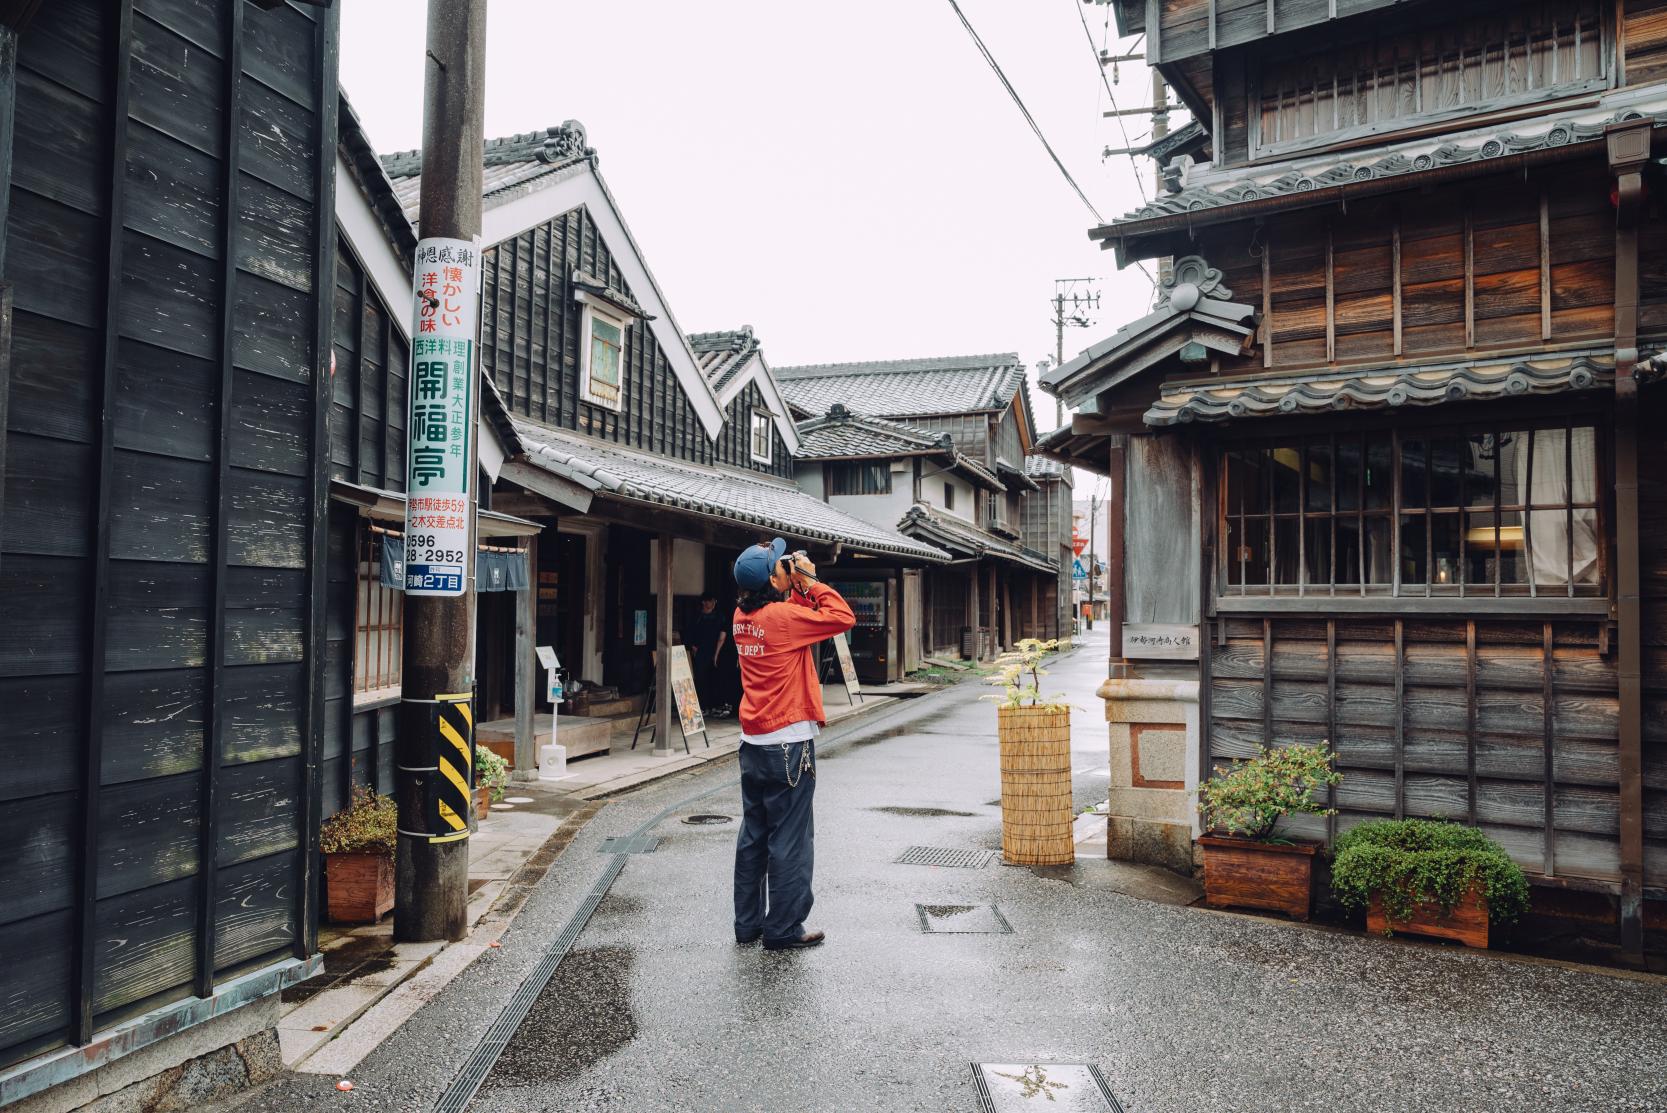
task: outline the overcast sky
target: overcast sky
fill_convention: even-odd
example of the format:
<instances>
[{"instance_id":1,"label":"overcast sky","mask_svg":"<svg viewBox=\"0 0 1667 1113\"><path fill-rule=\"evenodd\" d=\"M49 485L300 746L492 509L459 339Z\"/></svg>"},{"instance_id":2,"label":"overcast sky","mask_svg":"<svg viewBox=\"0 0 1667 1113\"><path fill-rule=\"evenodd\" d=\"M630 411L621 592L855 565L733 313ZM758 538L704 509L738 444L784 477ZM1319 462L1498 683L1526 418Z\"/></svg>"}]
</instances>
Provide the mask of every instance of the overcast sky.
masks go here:
<instances>
[{"instance_id":1,"label":"overcast sky","mask_svg":"<svg viewBox=\"0 0 1667 1113\"><path fill-rule=\"evenodd\" d=\"M854 0L818 7L771 0L652 0L584 4L563 0L492 0L488 16L486 133L491 138L579 119L599 155L600 167L681 325L696 332L753 325L774 365L1015 350L1030 365L1054 349L1049 300L1057 277L1099 278L1104 302L1089 330L1066 332L1066 356L1145 311L1151 287L1139 270L1122 271L1085 234L1096 221L1060 175L959 22L948 0ZM960 0L966 13L1089 198L1107 220L1141 204L1132 159L1101 160L1102 147L1124 145L1116 121L1101 119L1106 100L1093 50L1118 44L1105 6L1081 6L1095 41L1092 49L1079 22L1079 0ZM343 0L342 84L380 152L420 146L425 6L413 0ZM1149 103L1149 75L1139 62L1123 65L1115 93L1123 108ZM1036 394L1038 428L1054 425L1052 399ZM1145 116L1125 121L1132 138L1147 131Z\"/></svg>"}]
</instances>

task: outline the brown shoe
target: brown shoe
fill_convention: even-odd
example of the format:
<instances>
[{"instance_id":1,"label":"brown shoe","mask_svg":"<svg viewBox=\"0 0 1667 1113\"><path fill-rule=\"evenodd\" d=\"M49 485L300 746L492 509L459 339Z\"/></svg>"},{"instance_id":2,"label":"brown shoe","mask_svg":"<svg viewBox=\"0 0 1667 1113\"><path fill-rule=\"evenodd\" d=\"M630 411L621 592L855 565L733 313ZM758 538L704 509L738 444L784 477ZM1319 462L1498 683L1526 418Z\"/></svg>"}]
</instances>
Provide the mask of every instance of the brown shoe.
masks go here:
<instances>
[{"instance_id":1,"label":"brown shoe","mask_svg":"<svg viewBox=\"0 0 1667 1113\"><path fill-rule=\"evenodd\" d=\"M797 949L806 949L820 945L825 941L825 933L819 930L805 932L798 937L779 940L765 940L763 944L765 950L774 951Z\"/></svg>"}]
</instances>

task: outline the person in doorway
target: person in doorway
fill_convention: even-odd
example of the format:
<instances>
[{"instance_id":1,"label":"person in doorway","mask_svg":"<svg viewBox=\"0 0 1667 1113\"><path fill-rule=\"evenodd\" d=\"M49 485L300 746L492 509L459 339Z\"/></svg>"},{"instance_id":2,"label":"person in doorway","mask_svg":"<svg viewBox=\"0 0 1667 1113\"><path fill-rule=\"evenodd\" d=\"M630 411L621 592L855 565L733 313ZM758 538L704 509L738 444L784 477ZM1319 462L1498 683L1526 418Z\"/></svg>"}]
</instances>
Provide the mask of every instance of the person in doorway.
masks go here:
<instances>
[{"instance_id":1,"label":"person in doorway","mask_svg":"<svg viewBox=\"0 0 1667 1113\"><path fill-rule=\"evenodd\" d=\"M701 596L699 613L694 620L686 638L692 660L693 677L699 699L708 716L718 719L727 716L732 711L726 705L719 688L717 669L718 660L728 635L723 616L717 613L717 597L709 592Z\"/></svg>"},{"instance_id":2,"label":"person in doorway","mask_svg":"<svg viewBox=\"0 0 1667 1113\"><path fill-rule=\"evenodd\" d=\"M742 690L740 705L743 824L737 842L734 877L735 933L738 944L761 940L768 951L819 946L825 933L804 928L812 904L813 838L812 804L816 782L814 740L826 720L817 676L814 645L854 626L854 612L839 594L816 579L815 567L802 552L784 557L786 542L778 538L744 550L733 565L738 594L732 634L740 663Z\"/></svg>"}]
</instances>

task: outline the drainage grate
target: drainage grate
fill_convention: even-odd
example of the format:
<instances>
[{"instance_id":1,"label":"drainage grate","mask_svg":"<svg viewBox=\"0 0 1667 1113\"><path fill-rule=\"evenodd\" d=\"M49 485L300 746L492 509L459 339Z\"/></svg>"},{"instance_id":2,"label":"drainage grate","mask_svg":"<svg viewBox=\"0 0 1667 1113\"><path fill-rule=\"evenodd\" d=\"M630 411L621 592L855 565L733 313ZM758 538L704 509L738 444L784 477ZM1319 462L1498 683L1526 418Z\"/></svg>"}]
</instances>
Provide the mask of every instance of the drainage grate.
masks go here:
<instances>
[{"instance_id":1,"label":"drainage grate","mask_svg":"<svg viewBox=\"0 0 1667 1113\"><path fill-rule=\"evenodd\" d=\"M620 855L653 853L661 842L660 838L643 835L624 837L611 837L604 839L598 848L598 853Z\"/></svg>"},{"instance_id":2,"label":"drainage grate","mask_svg":"<svg viewBox=\"0 0 1667 1113\"><path fill-rule=\"evenodd\" d=\"M1044 1098L1051 1113L1125 1113L1096 1066L1089 1064L973 1064L972 1069L983 1113L1014 1113L1037 1108L1037 1098Z\"/></svg>"},{"instance_id":3,"label":"drainage grate","mask_svg":"<svg viewBox=\"0 0 1667 1113\"><path fill-rule=\"evenodd\" d=\"M682 821L685 825L718 825L732 822L733 817L720 814L703 814L686 816Z\"/></svg>"},{"instance_id":4,"label":"drainage grate","mask_svg":"<svg viewBox=\"0 0 1667 1113\"><path fill-rule=\"evenodd\" d=\"M1012 933L1013 929L994 905L930 905L916 904L916 908L923 933L976 933L997 934Z\"/></svg>"},{"instance_id":5,"label":"drainage grate","mask_svg":"<svg viewBox=\"0 0 1667 1113\"><path fill-rule=\"evenodd\" d=\"M895 862L899 864L919 864L945 867L984 868L994 858L995 852L987 850L911 846Z\"/></svg>"}]
</instances>

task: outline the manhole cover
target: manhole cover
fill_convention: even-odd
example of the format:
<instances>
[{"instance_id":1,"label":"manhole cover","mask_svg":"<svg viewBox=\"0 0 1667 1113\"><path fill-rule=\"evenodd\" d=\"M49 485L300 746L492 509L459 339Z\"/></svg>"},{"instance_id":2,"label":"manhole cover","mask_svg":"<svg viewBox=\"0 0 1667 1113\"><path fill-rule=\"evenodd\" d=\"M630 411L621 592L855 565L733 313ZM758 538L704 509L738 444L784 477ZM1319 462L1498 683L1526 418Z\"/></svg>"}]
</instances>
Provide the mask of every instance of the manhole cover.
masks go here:
<instances>
[{"instance_id":1,"label":"manhole cover","mask_svg":"<svg viewBox=\"0 0 1667 1113\"><path fill-rule=\"evenodd\" d=\"M696 814L683 818L682 823L689 825L717 825L732 822L733 817L719 814Z\"/></svg>"},{"instance_id":2,"label":"manhole cover","mask_svg":"<svg viewBox=\"0 0 1667 1113\"><path fill-rule=\"evenodd\" d=\"M1124 1113L1123 1108L1112 1093L1096 1066L1081 1064L975 1064L971 1067L984 1113L1010 1113L1046 1107L1052 1113Z\"/></svg>"},{"instance_id":3,"label":"manhole cover","mask_svg":"<svg viewBox=\"0 0 1667 1113\"><path fill-rule=\"evenodd\" d=\"M984 933L988 934L1011 933L1013 929L994 905L932 905L916 904L916 908L923 933Z\"/></svg>"},{"instance_id":4,"label":"manhole cover","mask_svg":"<svg viewBox=\"0 0 1667 1113\"><path fill-rule=\"evenodd\" d=\"M994 856L994 851L977 849L945 848L922 846L909 847L896 861L897 864L920 864L945 867L984 868Z\"/></svg>"},{"instance_id":5,"label":"manhole cover","mask_svg":"<svg viewBox=\"0 0 1667 1113\"><path fill-rule=\"evenodd\" d=\"M604 839L598 849L598 853L607 854L642 854L653 853L657 848L661 840L651 836L641 836L639 837L611 837Z\"/></svg>"}]
</instances>

